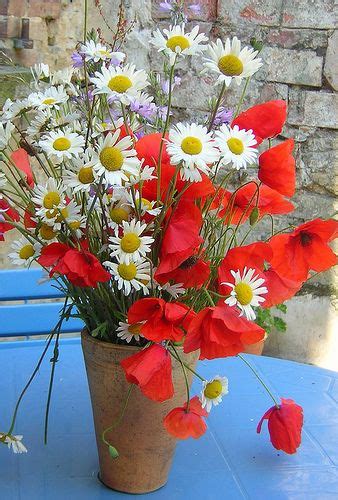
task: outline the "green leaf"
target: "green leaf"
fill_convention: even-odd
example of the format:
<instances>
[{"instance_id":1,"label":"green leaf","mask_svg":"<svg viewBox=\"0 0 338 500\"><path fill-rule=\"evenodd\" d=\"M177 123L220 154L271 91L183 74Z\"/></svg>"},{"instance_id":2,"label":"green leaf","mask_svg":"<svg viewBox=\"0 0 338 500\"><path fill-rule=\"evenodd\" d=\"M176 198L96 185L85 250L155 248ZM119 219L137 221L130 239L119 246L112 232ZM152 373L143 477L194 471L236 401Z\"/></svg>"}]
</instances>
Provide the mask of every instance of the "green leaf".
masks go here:
<instances>
[{"instance_id":1,"label":"green leaf","mask_svg":"<svg viewBox=\"0 0 338 500\"><path fill-rule=\"evenodd\" d=\"M108 324L106 320L104 323L102 323L95 328L95 329L91 331L91 336L95 338L96 337L100 335L106 331Z\"/></svg>"},{"instance_id":2,"label":"green leaf","mask_svg":"<svg viewBox=\"0 0 338 500\"><path fill-rule=\"evenodd\" d=\"M279 331L285 332L287 327L286 322L282 319L278 317L274 317L273 319L274 327Z\"/></svg>"},{"instance_id":3,"label":"green leaf","mask_svg":"<svg viewBox=\"0 0 338 500\"><path fill-rule=\"evenodd\" d=\"M276 309L277 309L282 312L285 313L287 312L287 308L286 304L278 304L280 305L276 305Z\"/></svg>"},{"instance_id":4,"label":"green leaf","mask_svg":"<svg viewBox=\"0 0 338 500\"><path fill-rule=\"evenodd\" d=\"M109 453L111 458L114 459L118 458L119 456L119 454L116 448L111 445L109 445Z\"/></svg>"}]
</instances>

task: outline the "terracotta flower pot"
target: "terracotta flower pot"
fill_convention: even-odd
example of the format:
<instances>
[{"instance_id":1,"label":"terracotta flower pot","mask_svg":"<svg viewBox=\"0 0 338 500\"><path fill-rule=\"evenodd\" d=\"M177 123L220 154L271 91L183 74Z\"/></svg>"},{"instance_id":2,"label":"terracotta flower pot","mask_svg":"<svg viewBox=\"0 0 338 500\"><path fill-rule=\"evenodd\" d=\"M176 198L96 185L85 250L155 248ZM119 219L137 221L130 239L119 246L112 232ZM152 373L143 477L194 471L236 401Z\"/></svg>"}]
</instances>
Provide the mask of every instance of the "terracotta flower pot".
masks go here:
<instances>
[{"instance_id":1,"label":"terracotta flower pot","mask_svg":"<svg viewBox=\"0 0 338 500\"><path fill-rule=\"evenodd\" d=\"M258 342L253 344L247 345L246 344L244 353L249 354L262 355L262 354L264 347L264 340L262 340Z\"/></svg>"},{"instance_id":2,"label":"terracotta flower pot","mask_svg":"<svg viewBox=\"0 0 338 500\"><path fill-rule=\"evenodd\" d=\"M119 451L119 457L114 459L109 456L108 446L101 440L102 432L116 422L120 415L126 400L129 386L122 369L120 365L120 361L138 351L137 347L117 345L96 340L84 330L81 335L81 339L90 391L100 466L99 478L108 487L119 491L131 493L144 493L156 490L167 482L167 478L176 444L176 440L167 433L163 426L163 419L170 410L177 406L182 406L186 399L186 388L180 364L173 359L172 365L175 394L171 400L159 403L146 398L141 392L137 386L133 386L126 411L120 424L106 435L107 440ZM186 363L192 367L196 364L198 357L198 352L187 355L182 355Z\"/></svg>"}]
</instances>

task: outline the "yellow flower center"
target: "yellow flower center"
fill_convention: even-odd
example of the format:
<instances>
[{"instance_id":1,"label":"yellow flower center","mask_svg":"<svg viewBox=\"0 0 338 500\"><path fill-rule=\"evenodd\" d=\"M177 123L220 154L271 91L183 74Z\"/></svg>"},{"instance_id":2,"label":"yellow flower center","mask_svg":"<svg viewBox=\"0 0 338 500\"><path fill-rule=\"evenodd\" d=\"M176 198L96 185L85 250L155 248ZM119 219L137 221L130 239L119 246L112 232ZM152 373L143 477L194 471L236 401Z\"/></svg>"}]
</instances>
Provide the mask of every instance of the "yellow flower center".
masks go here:
<instances>
[{"instance_id":1,"label":"yellow flower center","mask_svg":"<svg viewBox=\"0 0 338 500\"><path fill-rule=\"evenodd\" d=\"M136 323L128 326L128 332L133 335L137 335L140 334L140 330L141 330L142 323Z\"/></svg>"},{"instance_id":2,"label":"yellow flower center","mask_svg":"<svg viewBox=\"0 0 338 500\"><path fill-rule=\"evenodd\" d=\"M241 305L249 305L253 297L253 292L251 286L246 283L242 282L239 282L234 288L235 293L236 291L236 296L238 300Z\"/></svg>"},{"instance_id":3,"label":"yellow flower center","mask_svg":"<svg viewBox=\"0 0 338 500\"><path fill-rule=\"evenodd\" d=\"M199 154L202 150L202 143L198 138L190 136L187 136L189 137L184 138L181 144L181 148L184 152L185 153L191 155L195 155Z\"/></svg>"},{"instance_id":4,"label":"yellow flower center","mask_svg":"<svg viewBox=\"0 0 338 500\"><path fill-rule=\"evenodd\" d=\"M131 86L132 88L132 82L129 77L128 77L124 75L117 75L110 79L108 83L108 87L113 91L119 93L123 93L127 91Z\"/></svg>"},{"instance_id":5,"label":"yellow flower center","mask_svg":"<svg viewBox=\"0 0 338 500\"><path fill-rule=\"evenodd\" d=\"M143 207L144 207L148 210L151 210L152 208L151 202L148 200L144 198L141 198L141 200Z\"/></svg>"},{"instance_id":6,"label":"yellow flower center","mask_svg":"<svg viewBox=\"0 0 338 500\"><path fill-rule=\"evenodd\" d=\"M46 217L47 219L51 219L55 218L58 214L58 211L54 209L55 210L47 210L46 213Z\"/></svg>"},{"instance_id":7,"label":"yellow flower center","mask_svg":"<svg viewBox=\"0 0 338 500\"><path fill-rule=\"evenodd\" d=\"M98 53L102 56L104 56L109 57L110 55L110 53L106 50L101 49L101 50L98 51Z\"/></svg>"},{"instance_id":8,"label":"yellow flower center","mask_svg":"<svg viewBox=\"0 0 338 500\"><path fill-rule=\"evenodd\" d=\"M204 390L204 394L206 398L210 399L214 399L221 395L222 391L222 385L220 381L218 380L214 380L211 382L207 383L207 384Z\"/></svg>"},{"instance_id":9,"label":"yellow flower center","mask_svg":"<svg viewBox=\"0 0 338 500\"><path fill-rule=\"evenodd\" d=\"M79 221L73 221L69 223L69 227L73 230L76 230L80 228L81 224L81 222Z\"/></svg>"},{"instance_id":10,"label":"yellow flower center","mask_svg":"<svg viewBox=\"0 0 338 500\"><path fill-rule=\"evenodd\" d=\"M48 209L52 209L55 206L59 205L61 200L60 196L58 192L53 192L51 191L44 196L43 200L43 204L44 208Z\"/></svg>"},{"instance_id":11,"label":"yellow flower center","mask_svg":"<svg viewBox=\"0 0 338 500\"><path fill-rule=\"evenodd\" d=\"M122 250L127 253L132 253L136 251L140 247L141 243L141 241L139 237L134 233L128 233L122 237L120 244Z\"/></svg>"},{"instance_id":12,"label":"yellow flower center","mask_svg":"<svg viewBox=\"0 0 338 500\"><path fill-rule=\"evenodd\" d=\"M130 281L136 277L137 272L137 268L135 264L134 263L126 264L122 263L118 265L118 272L121 277L125 280Z\"/></svg>"},{"instance_id":13,"label":"yellow flower center","mask_svg":"<svg viewBox=\"0 0 338 500\"><path fill-rule=\"evenodd\" d=\"M57 101L53 98L46 98L42 103L46 105L50 105L55 103Z\"/></svg>"},{"instance_id":14,"label":"yellow flower center","mask_svg":"<svg viewBox=\"0 0 338 500\"><path fill-rule=\"evenodd\" d=\"M53 148L58 151L63 151L67 150L71 147L71 143L69 139L65 137L60 137L53 142Z\"/></svg>"},{"instance_id":15,"label":"yellow flower center","mask_svg":"<svg viewBox=\"0 0 338 500\"><path fill-rule=\"evenodd\" d=\"M61 212L57 211L56 223L57 222L59 223L65 220L69 215L69 211L67 207L64 207L64 208L59 211Z\"/></svg>"},{"instance_id":16,"label":"yellow flower center","mask_svg":"<svg viewBox=\"0 0 338 500\"><path fill-rule=\"evenodd\" d=\"M54 232L52 227L46 224L42 224L41 228L40 229L40 235L43 239L48 240L49 240L53 239L56 235L56 233Z\"/></svg>"},{"instance_id":17,"label":"yellow flower center","mask_svg":"<svg viewBox=\"0 0 338 500\"><path fill-rule=\"evenodd\" d=\"M94 180L93 170L92 167L83 167L79 170L78 175L78 180L83 184L91 184Z\"/></svg>"},{"instance_id":18,"label":"yellow flower center","mask_svg":"<svg viewBox=\"0 0 338 500\"><path fill-rule=\"evenodd\" d=\"M240 155L242 154L244 150L244 146L242 141L240 139L233 137L227 140L227 144L231 152L236 155Z\"/></svg>"},{"instance_id":19,"label":"yellow flower center","mask_svg":"<svg viewBox=\"0 0 338 500\"><path fill-rule=\"evenodd\" d=\"M115 207L110 210L110 216L113 222L114 222L121 225L122 221L127 221L129 217L129 214L127 210L121 207Z\"/></svg>"},{"instance_id":20,"label":"yellow flower center","mask_svg":"<svg viewBox=\"0 0 338 500\"><path fill-rule=\"evenodd\" d=\"M236 56L232 54L228 54L220 58L218 62L218 67L223 74L227 76L238 76L242 74L243 70L243 64L241 60Z\"/></svg>"},{"instance_id":21,"label":"yellow flower center","mask_svg":"<svg viewBox=\"0 0 338 500\"><path fill-rule=\"evenodd\" d=\"M27 244L20 249L19 253L19 257L22 259L26 260L33 256L35 252L33 245L29 244Z\"/></svg>"},{"instance_id":22,"label":"yellow flower center","mask_svg":"<svg viewBox=\"0 0 338 500\"><path fill-rule=\"evenodd\" d=\"M106 147L101 151L100 156L100 161L103 166L109 171L115 171L119 170L122 166L124 161L124 158L121 152L118 148L114 147Z\"/></svg>"},{"instance_id":23,"label":"yellow flower center","mask_svg":"<svg viewBox=\"0 0 338 500\"><path fill-rule=\"evenodd\" d=\"M177 48L180 48L181 50L182 51L190 47L190 43L188 39L185 37L181 35L171 36L168 40L167 39L166 46L175 53Z\"/></svg>"}]
</instances>

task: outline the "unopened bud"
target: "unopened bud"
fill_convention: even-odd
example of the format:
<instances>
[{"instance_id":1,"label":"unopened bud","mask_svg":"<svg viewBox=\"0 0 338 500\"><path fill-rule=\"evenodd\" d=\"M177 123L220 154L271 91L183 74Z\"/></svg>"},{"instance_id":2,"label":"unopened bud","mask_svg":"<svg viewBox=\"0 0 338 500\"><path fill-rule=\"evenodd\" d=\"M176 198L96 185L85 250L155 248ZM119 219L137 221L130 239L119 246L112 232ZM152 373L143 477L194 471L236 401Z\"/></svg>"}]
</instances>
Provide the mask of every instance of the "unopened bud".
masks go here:
<instances>
[{"instance_id":1,"label":"unopened bud","mask_svg":"<svg viewBox=\"0 0 338 500\"><path fill-rule=\"evenodd\" d=\"M253 226L257 221L259 217L259 211L258 207L254 207L250 215L249 220L251 226Z\"/></svg>"}]
</instances>

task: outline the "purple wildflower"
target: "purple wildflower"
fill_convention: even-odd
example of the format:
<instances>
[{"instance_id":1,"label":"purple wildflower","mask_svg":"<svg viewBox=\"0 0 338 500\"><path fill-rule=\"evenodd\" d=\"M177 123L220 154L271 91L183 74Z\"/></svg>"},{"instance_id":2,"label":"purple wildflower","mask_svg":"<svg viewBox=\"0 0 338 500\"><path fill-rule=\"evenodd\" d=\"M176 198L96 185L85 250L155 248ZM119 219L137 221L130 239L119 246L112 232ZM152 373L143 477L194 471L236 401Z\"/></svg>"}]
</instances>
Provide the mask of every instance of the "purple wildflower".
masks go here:
<instances>
[{"instance_id":1,"label":"purple wildflower","mask_svg":"<svg viewBox=\"0 0 338 500\"><path fill-rule=\"evenodd\" d=\"M155 114L157 110L156 105L152 102L146 102L142 103L136 99L130 102L130 110L137 113L146 119L151 120L153 119Z\"/></svg>"},{"instance_id":2,"label":"purple wildflower","mask_svg":"<svg viewBox=\"0 0 338 500\"><path fill-rule=\"evenodd\" d=\"M164 94L168 95L169 93L169 80L165 80L165 81L161 83L161 87ZM175 86L179 86L181 83L181 78L177 76L175 76L173 82L172 88L173 90Z\"/></svg>"},{"instance_id":3,"label":"purple wildflower","mask_svg":"<svg viewBox=\"0 0 338 500\"><path fill-rule=\"evenodd\" d=\"M220 107L217 112L214 121L214 125L219 126L223 124L230 124L233 118L233 110L225 108L226 107Z\"/></svg>"},{"instance_id":4,"label":"purple wildflower","mask_svg":"<svg viewBox=\"0 0 338 500\"><path fill-rule=\"evenodd\" d=\"M71 58L73 62L73 64L72 64L74 68L78 68L83 67L84 62L83 57L79 52L76 51L72 53Z\"/></svg>"},{"instance_id":5,"label":"purple wildflower","mask_svg":"<svg viewBox=\"0 0 338 500\"><path fill-rule=\"evenodd\" d=\"M173 6L171 0L165 0L164 2L160 2L159 6L159 10L163 12L171 12L173 10Z\"/></svg>"},{"instance_id":6,"label":"purple wildflower","mask_svg":"<svg viewBox=\"0 0 338 500\"><path fill-rule=\"evenodd\" d=\"M188 7L194 15L197 15L201 13L201 7L197 2L196 4L192 4Z\"/></svg>"}]
</instances>

